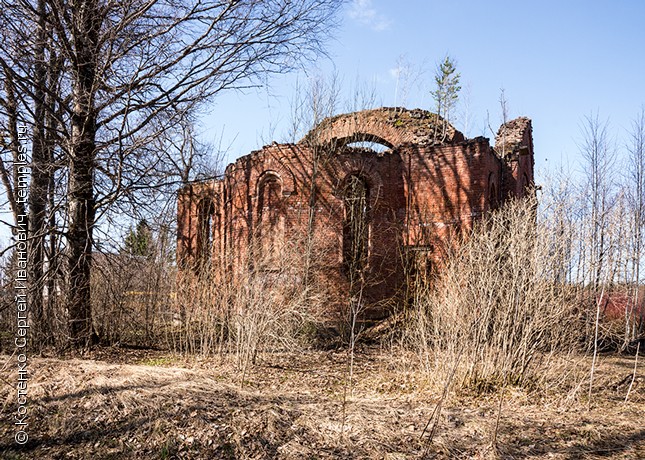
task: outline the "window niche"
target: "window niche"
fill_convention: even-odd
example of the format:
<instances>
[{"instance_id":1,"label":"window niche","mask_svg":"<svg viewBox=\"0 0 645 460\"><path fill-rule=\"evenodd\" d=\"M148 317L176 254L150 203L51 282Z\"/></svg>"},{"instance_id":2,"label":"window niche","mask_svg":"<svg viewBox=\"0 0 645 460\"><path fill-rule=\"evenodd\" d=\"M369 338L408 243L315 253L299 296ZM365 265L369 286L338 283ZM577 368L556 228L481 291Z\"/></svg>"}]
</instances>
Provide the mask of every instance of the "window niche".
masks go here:
<instances>
[{"instance_id":1,"label":"window niche","mask_svg":"<svg viewBox=\"0 0 645 460\"><path fill-rule=\"evenodd\" d=\"M494 182L490 184L489 192L489 196L490 210L495 210L498 208L499 204L498 194L497 189Z\"/></svg>"},{"instance_id":2,"label":"window niche","mask_svg":"<svg viewBox=\"0 0 645 460\"><path fill-rule=\"evenodd\" d=\"M353 282L367 266L369 246L369 188L367 182L361 176L351 175L346 181L343 191L343 199L345 216L343 224L343 266L346 273Z\"/></svg>"},{"instance_id":3,"label":"window niche","mask_svg":"<svg viewBox=\"0 0 645 460\"><path fill-rule=\"evenodd\" d=\"M260 180L257 191L257 233L260 252L266 254L274 253L277 249L284 236L283 189L281 180L279 176L272 172L266 172Z\"/></svg>"},{"instance_id":4,"label":"window niche","mask_svg":"<svg viewBox=\"0 0 645 460\"><path fill-rule=\"evenodd\" d=\"M199 203L197 209L198 213L196 250L197 256L197 270L202 273L205 267L210 265L213 249L212 240L213 218L215 211L214 202L209 198L204 198Z\"/></svg>"}]
</instances>

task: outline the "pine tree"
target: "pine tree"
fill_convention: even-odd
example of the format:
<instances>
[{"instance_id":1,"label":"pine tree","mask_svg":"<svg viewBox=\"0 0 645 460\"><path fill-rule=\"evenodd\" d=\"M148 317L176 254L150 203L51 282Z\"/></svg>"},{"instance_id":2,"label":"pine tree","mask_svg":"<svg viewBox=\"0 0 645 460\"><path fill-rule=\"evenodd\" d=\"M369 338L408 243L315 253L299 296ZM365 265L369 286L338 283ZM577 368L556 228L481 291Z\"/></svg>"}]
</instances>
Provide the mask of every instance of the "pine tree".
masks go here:
<instances>
[{"instance_id":1,"label":"pine tree","mask_svg":"<svg viewBox=\"0 0 645 460\"><path fill-rule=\"evenodd\" d=\"M447 55L443 62L437 68L435 79L436 89L430 93L436 103L437 115L443 118L441 129L441 135L440 142L445 139L448 124L453 110L456 105L458 98L458 94L461 89L460 82L460 73L456 72L456 66L454 60ZM438 139L438 133L435 129L435 143Z\"/></svg>"},{"instance_id":2,"label":"pine tree","mask_svg":"<svg viewBox=\"0 0 645 460\"><path fill-rule=\"evenodd\" d=\"M152 233L150 228L145 219L141 219L136 227L136 230L131 227L129 233L125 239L125 253L131 255L149 257L152 253Z\"/></svg>"}]
</instances>

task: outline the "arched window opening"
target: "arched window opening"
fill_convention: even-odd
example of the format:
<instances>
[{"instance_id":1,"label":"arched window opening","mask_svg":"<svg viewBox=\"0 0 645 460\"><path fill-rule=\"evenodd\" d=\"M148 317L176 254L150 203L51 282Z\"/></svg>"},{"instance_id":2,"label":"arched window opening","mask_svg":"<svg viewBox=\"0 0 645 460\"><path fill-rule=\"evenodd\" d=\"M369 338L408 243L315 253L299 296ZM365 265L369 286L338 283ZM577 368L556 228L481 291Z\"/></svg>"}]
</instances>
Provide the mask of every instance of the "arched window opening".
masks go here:
<instances>
[{"instance_id":1,"label":"arched window opening","mask_svg":"<svg viewBox=\"0 0 645 460\"><path fill-rule=\"evenodd\" d=\"M261 224L272 226L276 225L280 217L279 212L281 206L282 196L282 188L281 183L278 177L272 174L268 174L261 182L258 193L258 212Z\"/></svg>"},{"instance_id":2,"label":"arched window opening","mask_svg":"<svg viewBox=\"0 0 645 460\"><path fill-rule=\"evenodd\" d=\"M211 237L212 229L212 221L215 209L213 202L207 198L200 201L198 205L197 239L197 261L200 269L210 263L212 252L212 241Z\"/></svg>"},{"instance_id":3,"label":"arched window opening","mask_svg":"<svg viewBox=\"0 0 645 460\"><path fill-rule=\"evenodd\" d=\"M263 253L268 254L275 253L277 246L281 241L283 237L283 203L282 184L280 179L276 174L268 173L261 181L258 188L257 215L257 234L259 238L259 248Z\"/></svg>"},{"instance_id":4,"label":"arched window opening","mask_svg":"<svg viewBox=\"0 0 645 460\"><path fill-rule=\"evenodd\" d=\"M351 281L355 281L367 265L369 245L369 190L366 181L359 176L353 175L348 178L343 192L343 196L345 212L345 217L343 229L343 265Z\"/></svg>"},{"instance_id":5,"label":"arched window opening","mask_svg":"<svg viewBox=\"0 0 645 460\"><path fill-rule=\"evenodd\" d=\"M490 184L489 195L490 210L495 210L498 208L499 204L498 193L494 182Z\"/></svg>"}]
</instances>

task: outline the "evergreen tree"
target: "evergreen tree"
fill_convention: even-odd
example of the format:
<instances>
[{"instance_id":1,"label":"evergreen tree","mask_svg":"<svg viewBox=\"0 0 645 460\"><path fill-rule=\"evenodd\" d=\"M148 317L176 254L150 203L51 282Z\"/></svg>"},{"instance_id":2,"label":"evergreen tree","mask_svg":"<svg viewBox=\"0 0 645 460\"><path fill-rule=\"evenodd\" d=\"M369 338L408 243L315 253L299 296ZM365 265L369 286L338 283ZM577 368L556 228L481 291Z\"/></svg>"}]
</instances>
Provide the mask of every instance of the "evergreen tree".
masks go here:
<instances>
[{"instance_id":1,"label":"evergreen tree","mask_svg":"<svg viewBox=\"0 0 645 460\"><path fill-rule=\"evenodd\" d=\"M142 256L149 257L152 253L153 245L151 229L145 219L141 219L136 227L136 230L131 227L129 233L125 239L125 253L134 256Z\"/></svg>"},{"instance_id":2,"label":"evergreen tree","mask_svg":"<svg viewBox=\"0 0 645 460\"><path fill-rule=\"evenodd\" d=\"M456 105L458 98L458 94L461 89L460 82L461 75L456 70L456 66L454 60L447 55L443 62L437 68L435 79L436 88L431 94L436 104L437 114L443 118L441 129L441 142L445 139L448 124L453 110ZM435 143L439 137L438 130L435 130Z\"/></svg>"}]
</instances>

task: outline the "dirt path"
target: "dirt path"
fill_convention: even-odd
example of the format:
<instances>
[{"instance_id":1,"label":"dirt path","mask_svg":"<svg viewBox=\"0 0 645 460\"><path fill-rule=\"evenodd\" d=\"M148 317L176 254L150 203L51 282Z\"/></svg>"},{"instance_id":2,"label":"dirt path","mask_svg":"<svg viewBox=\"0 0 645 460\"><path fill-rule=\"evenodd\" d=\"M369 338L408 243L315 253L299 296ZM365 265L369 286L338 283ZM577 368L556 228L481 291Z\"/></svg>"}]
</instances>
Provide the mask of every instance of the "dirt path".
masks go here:
<instances>
[{"instance_id":1,"label":"dirt path","mask_svg":"<svg viewBox=\"0 0 645 460\"><path fill-rule=\"evenodd\" d=\"M615 458L632 459L645 458L645 382L638 376L627 404L623 402L627 388L624 376L629 374L629 358L608 358L599 366L598 389L589 412L577 393L554 395L506 390L495 448L490 447L500 398L498 393L481 397L452 396L442 410L434 440L430 445L421 435L441 392L431 390L420 376L402 369L394 357L373 351L357 356L354 390L347 392L348 404L342 405L346 387L346 354L319 352L296 355L265 355L262 362L251 369L241 387L240 375L232 365L215 360L186 361L159 353L97 354L95 360L35 358L30 361L28 432L31 440L22 450L16 449L12 420L16 406L15 390L7 384L16 380L15 357L0 356L2 385L2 423L0 427L0 459L36 458L53 459L171 459L318 459L515 458ZM123 364L124 359L136 364Z\"/></svg>"}]
</instances>

